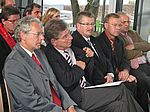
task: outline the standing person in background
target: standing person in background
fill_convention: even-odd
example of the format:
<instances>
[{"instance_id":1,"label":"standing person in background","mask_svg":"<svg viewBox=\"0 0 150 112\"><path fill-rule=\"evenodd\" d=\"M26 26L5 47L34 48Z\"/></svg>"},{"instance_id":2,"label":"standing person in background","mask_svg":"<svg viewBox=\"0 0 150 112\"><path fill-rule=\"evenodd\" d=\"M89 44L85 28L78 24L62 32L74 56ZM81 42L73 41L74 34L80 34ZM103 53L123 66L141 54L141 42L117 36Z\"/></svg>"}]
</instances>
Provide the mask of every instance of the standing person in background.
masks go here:
<instances>
[{"instance_id":1,"label":"standing person in background","mask_svg":"<svg viewBox=\"0 0 150 112\"><path fill-rule=\"evenodd\" d=\"M96 43L98 47L98 49L102 50L102 51L105 55L110 61L112 64L113 68L115 72L115 80L120 80L124 81L128 84L127 88L128 87L131 87L128 89L132 89L132 86L129 85L131 83L127 83L128 78L131 76L132 76L131 79L135 77L136 77L137 81L137 100L141 106L142 106L145 111L145 112L149 112L148 105L147 87L145 83L141 78L137 77L137 75L142 74L138 72L138 71L130 69L130 63L127 59L125 55L125 52L122 40L120 40L119 36L121 27L121 23L120 18L116 13L111 13L107 15L106 14L104 21L104 32L103 32L97 37L96 38Z\"/></svg>"},{"instance_id":2,"label":"standing person in background","mask_svg":"<svg viewBox=\"0 0 150 112\"><path fill-rule=\"evenodd\" d=\"M41 9L42 10L40 5L36 3L33 3L27 6L26 7L23 13L23 17L26 16L30 15L39 19L40 21L41 19L42 13Z\"/></svg>"},{"instance_id":3,"label":"standing person in background","mask_svg":"<svg viewBox=\"0 0 150 112\"><path fill-rule=\"evenodd\" d=\"M60 11L58 9L54 8L50 8L45 12L44 16L43 16L41 21L42 21L44 25L49 21L47 20L56 19L60 19Z\"/></svg>"},{"instance_id":4,"label":"standing person in background","mask_svg":"<svg viewBox=\"0 0 150 112\"><path fill-rule=\"evenodd\" d=\"M17 43L12 51L7 58L5 64L4 70L4 74L3 74L10 92L10 94L14 111L15 112L17 111L22 112L83 112L82 110L76 111L76 109L75 109L77 105L72 101L66 92L58 82L55 77L51 68L49 65L47 60L45 56L41 50L39 50L41 43L44 38L44 35L43 26L39 19L36 18L31 16L28 16L21 19L16 26L15 31L15 38L17 39L18 43Z\"/></svg>"}]
</instances>

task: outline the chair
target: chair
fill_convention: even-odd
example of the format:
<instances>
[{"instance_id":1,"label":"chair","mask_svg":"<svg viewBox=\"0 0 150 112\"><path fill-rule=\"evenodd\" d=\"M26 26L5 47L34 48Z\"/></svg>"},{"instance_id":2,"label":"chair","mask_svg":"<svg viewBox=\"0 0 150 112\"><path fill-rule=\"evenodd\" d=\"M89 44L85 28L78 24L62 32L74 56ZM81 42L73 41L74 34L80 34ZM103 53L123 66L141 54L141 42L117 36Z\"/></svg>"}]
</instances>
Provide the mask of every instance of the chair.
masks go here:
<instances>
[{"instance_id":1,"label":"chair","mask_svg":"<svg viewBox=\"0 0 150 112\"><path fill-rule=\"evenodd\" d=\"M4 84L7 97L8 104L8 108L9 112L13 112L13 107L11 101L10 94L9 90L7 86L6 80L4 78Z\"/></svg>"},{"instance_id":2,"label":"chair","mask_svg":"<svg viewBox=\"0 0 150 112\"><path fill-rule=\"evenodd\" d=\"M2 86L1 88L2 84L0 87L0 112L4 112L3 102L3 98L2 95L3 97L2 92Z\"/></svg>"}]
</instances>

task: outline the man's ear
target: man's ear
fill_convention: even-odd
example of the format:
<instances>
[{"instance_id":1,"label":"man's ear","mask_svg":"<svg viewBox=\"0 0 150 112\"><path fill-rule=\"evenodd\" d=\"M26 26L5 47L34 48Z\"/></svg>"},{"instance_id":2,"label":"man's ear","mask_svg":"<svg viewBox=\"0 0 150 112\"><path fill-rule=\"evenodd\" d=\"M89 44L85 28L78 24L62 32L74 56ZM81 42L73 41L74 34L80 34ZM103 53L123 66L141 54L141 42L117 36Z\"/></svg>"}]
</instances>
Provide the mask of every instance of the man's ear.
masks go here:
<instances>
[{"instance_id":1,"label":"man's ear","mask_svg":"<svg viewBox=\"0 0 150 112\"><path fill-rule=\"evenodd\" d=\"M76 23L76 26L77 28L81 26L80 25L79 23Z\"/></svg>"},{"instance_id":2,"label":"man's ear","mask_svg":"<svg viewBox=\"0 0 150 112\"><path fill-rule=\"evenodd\" d=\"M55 41L55 39L51 39L50 42L53 46L56 46Z\"/></svg>"},{"instance_id":3,"label":"man's ear","mask_svg":"<svg viewBox=\"0 0 150 112\"><path fill-rule=\"evenodd\" d=\"M26 16L30 15L29 12L26 12Z\"/></svg>"},{"instance_id":4,"label":"man's ear","mask_svg":"<svg viewBox=\"0 0 150 112\"><path fill-rule=\"evenodd\" d=\"M26 36L27 34L23 32L20 32L20 34L21 40L25 40L26 38Z\"/></svg>"},{"instance_id":5,"label":"man's ear","mask_svg":"<svg viewBox=\"0 0 150 112\"><path fill-rule=\"evenodd\" d=\"M104 28L107 29L108 27L108 23L104 23Z\"/></svg>"},{"instance_id":6,"label":"man's ear","mask_svg":"<svg viewBox=\"0 0 150 112\"><path fill-rule=\"evenodd\" d=\"M5 24L5 19L1 19L2 24Z\"/></svg>"}]
</instances>

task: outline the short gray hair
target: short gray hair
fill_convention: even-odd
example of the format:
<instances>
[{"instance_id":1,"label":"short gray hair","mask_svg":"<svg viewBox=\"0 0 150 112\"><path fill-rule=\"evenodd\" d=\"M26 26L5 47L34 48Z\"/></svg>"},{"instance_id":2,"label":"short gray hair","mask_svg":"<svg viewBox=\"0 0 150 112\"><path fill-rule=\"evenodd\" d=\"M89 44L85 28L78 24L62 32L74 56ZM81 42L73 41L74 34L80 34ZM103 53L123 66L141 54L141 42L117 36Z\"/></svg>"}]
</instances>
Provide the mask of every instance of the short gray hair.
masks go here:
<instances>
[{"instance_id":1,"label":"short gray hair","mask_svg":"<svg viewBox=\"0 0 150 112\"><path fill-rule=\"evenodd\" d=\"M14 35L18 42L22 41L21 40L20 37L20 33L23 32L27 34L28 34L31 29L31 24L34 22L38 23L43 30L43 25L41 21L38 19L32 16L28 16L21 18L17 23L17 24L14 31Z\"/></svg>"}]
</instances>

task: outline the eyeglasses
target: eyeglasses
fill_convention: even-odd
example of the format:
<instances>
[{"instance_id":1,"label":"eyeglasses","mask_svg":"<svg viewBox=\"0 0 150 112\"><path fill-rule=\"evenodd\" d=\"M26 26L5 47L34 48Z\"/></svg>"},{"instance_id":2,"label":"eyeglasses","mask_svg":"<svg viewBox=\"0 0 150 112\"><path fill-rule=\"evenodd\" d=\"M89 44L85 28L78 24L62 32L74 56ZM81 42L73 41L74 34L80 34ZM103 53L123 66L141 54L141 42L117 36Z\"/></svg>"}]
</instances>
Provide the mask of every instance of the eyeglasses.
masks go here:
<instances>
[{"instance_id":1,"label":"eyeglasses","mask_svg":"<svg viewBox=\"0 0 150 112\"><path fill-rule=\"evenodd\" d=\"M115 24L107 23L110 25L116 28L117 27L121 27L123 25L119 24Z\"/></svg>"},{"instance_id":2,"label":"eyeglasses","mask_svg":"<svg viewBox=\"0 0 150 112\"><path fill-rule=\"evenodd\" d=\"M94 26L96 24L92 23L83 23L79 22L79 24L87 26Z\"/></svg>"},{"instance_id":3,"label":"eyeglasses","mask_svg":"<svg viewBox=\"0 0 150 112\"><path fill-rule=\"evenodd\" d=\"M38 36L36 37L43 36L44 36L44 32L40 32L34 33L36 32L31 32L27 34L32 34Z\"/></svg>"},{"instance_id":4,"label":"eyeglasses","mask_svg":"<svg viewBox=\"0 0 150 112\"><path fill-rule=\"evenodd\" d=\"M19 20L20 19L13 19L15 20L8 19L7 21L11 22L13 24Z\"/></svg>"}]
</instances>

